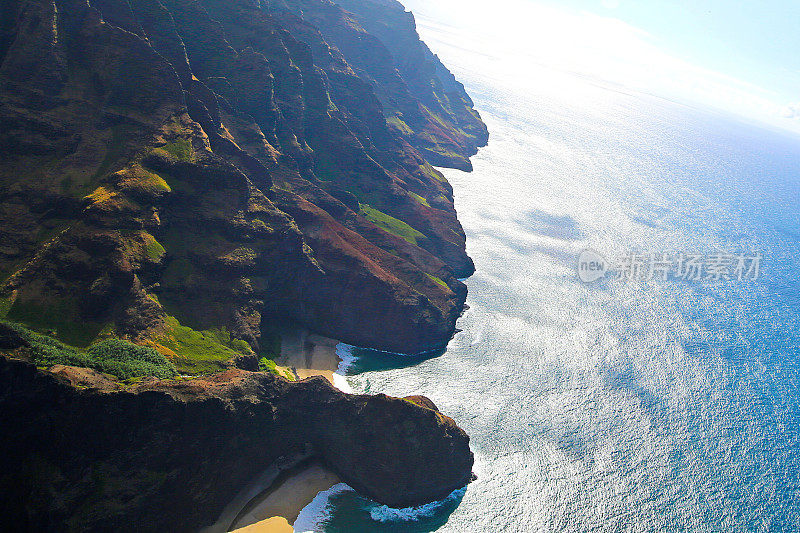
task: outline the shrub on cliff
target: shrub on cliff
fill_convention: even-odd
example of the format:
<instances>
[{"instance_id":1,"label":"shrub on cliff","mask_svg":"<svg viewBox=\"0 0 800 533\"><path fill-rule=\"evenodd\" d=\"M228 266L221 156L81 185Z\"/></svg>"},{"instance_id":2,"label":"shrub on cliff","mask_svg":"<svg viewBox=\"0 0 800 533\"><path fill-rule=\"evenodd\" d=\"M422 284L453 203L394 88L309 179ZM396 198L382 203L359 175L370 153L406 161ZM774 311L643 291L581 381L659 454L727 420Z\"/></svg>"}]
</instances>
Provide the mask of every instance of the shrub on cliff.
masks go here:
<instances>
[{"instance_id":1,"label":"shrub on cliff","mask_svg":"<svg viewBox=\"0 0 800 533\"><path fill-rule=\"evenodd\" d=\"M93 345L84 351L65 344L49 336L36 333L18 324L2 321L4 325L16 332L27 344L28 353L32 362L41 367L49 367L57 364L89 368L115 376L122 380L139 377L152 376L163 378L170 378L178 375L174 364L154 349L137 345L118 339L108 339Z\"/></svg>"},{"instance_id":2,"label":"shrub on cliff","mask_svg":"<svg viewBox=\"0 0 800 533\"><path fill-rule=\"evenodd\" d=\"M271 373L278 376L283 377L291 381L295 381L294 375L287 369L278 367L276 363L272 360L265 357L263 357L259 361L258 366L259 372L264 372Z\"/></svg>"},{"instance_id":3,"label":"shrub on cliff","mask_svg":"<svg viewBox=\"0 0 800 533\"><path fill-rule=\"evenodd\" d=\"M137 345L118 339L109 339L88 347L87 353L92 359L97 370L114 375L121 379L146 376L154 376L160 378L169 378L178 375L175 366L163 355L151 348Z\"/></svg>"}]
</instances>

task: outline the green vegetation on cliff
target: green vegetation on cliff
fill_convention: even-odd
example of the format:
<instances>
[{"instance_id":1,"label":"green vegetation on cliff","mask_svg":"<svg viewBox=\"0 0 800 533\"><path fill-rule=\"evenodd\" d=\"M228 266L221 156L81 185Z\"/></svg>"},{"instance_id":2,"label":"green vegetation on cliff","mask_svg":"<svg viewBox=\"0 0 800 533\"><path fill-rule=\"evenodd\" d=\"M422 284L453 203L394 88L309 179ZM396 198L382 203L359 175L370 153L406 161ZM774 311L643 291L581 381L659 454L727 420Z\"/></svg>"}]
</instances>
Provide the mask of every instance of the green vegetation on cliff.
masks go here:
<instances>
[{"instance_id":1,"label":"green vegetation on cliff","mask_svg":"<svg viewBox=\"0 0 800 533\"><path fill-rule=\"evenodd\" d=\"M221 370L227 367L229 362L243 355L254 355L251 349L245 341L232 338L229 331L224 328L217 328L200 331L181 325L174 317L166 317L167 328L166 333L153 339L156 349L169 356L173 359L178 370L183 374L200 374L209 373Z\"/></svg>"},{"instance_id":2,"label":"green vegetation on cliff","mask_svg":"<svg viewBox=\"0 0 800 533\"><path fill-rule=\"evenodd\" d=\"M145 248L147 258L153 262L158 262L166 252L165 248L154 238L152 238L147 241Z\"/></svg>"},{"instance_id":3,"label":"green vegetation on cliff","mask_svg":"<svg viewBox=\"0 0 800 533\"><path fill-rule=\"evenodd\" d=\"M423 197L413 192L409 192L409 193L415 200L421 204L426 206L427 207L431 207L428 201Z\"/></svg>"},{"instance_id":4,"label":"green vegetation on cliff","mask_svg":"<svg viewBox=\"0 0 800 533\"><path fill-rule=\"evenodd\" d=\"M0 297L0 319L7 317L8 313L14 302L14 299L11 295L7 297Z\"/></svg>"},{"instance_id":5,"label":"green vegetation on cliff","mask_svg":"<svg viewBox=\"0 0 800 533\"><path fill-rule=\"evenodd\" d=\"M283 377L290 381L295 381L295 378L292 372L287 368L279 367L273 360L263 357L259 360L258 367L259 371L271 373L281 377Z\"/></svg>"},{"instance_id":6,"label":"green vegetation on cliff","mask_svg":"<svg viewBox=\"0 0 800 533\"><path fill-rule=\"evenodd\" d=\"M360 214L365 218L377 226L392 234L400 237L412 244L417 245L419 241L425 238L425 235L415 229L406 223L374 208L366 204L360 204Z\"/></svg>"},{"instance_id":7,"label":"green vegetation on cliff","mask_svg":"<svg viewBox=\"0 0 800 533\"><path fill-rule=\"evenodd\" d=\"M426 276L433 281L445 289L449 291L450 290L447 284L441 279L437 277L430 274L426 273Z\"/></svg>"},{"instance_id":8,"label":"green vegetation on cliff","mask_svg":"<svg viewBox=\"0 0 800 533\"><path fill-rule=\"evenodd\" d=\"M247 342L233 337L230 331L224 327L196 330L181 324L175 317L166 317L166 332L151 339L154 348L174 361L177 369L181 374L196 375L213 373L229 367L240 358L255 358L256 354ZM262 357L258 362L259 371L270 373L293 380L293 375L285 369L277 366L271 358L273 354L269 353L270 357ZM264 338L272 347L271 336ZM278 339L278 354L281 348Z\"/></svg>"},{"instance_id":9,"label":"green vegetation on cliff","mask_svg":"<svg viewBox=\"0 0 800 533\"><path fill-rule=\"evenodd\" d=\"M86 350L86 354L96 363L95 369L114 375L121 379L149 376L164 378L174 377L177 373L175 366L161 354L152 348L136 345L120 339L108 339L92 345Z\"/></svg>"},{"instance_id":10,"label":"green vegetation on cliff","mask_svg":"<svg viewBox=\"0 0 800 533\"><path fill-rule=\"evenodd\" d=\"M63 343L50 336L36 333L16 323L4 321L0 321L0 325L12 330L27 343L27 351L32 363L40 367L49 367L57 364L90 368L116 377L122 380L150 376L162 378L171 378L177 375L176 367L164 356L152 348L136 345L120 339L107 339L94 344L83 350Z\"/></svg>"},{"instance_id":11,"label":"green vegetation on cliff","mask_svg":"<svg viewBox=\"0 0 800 533\"><path fill-rule=\"evenodd\" d=\"M194 157L194 151L189 141L185 139L179 138L175 142L169 143L158 149L157 150L165 152L179 161L186 162L192 161Z\"/></svg>"}]
</instances>

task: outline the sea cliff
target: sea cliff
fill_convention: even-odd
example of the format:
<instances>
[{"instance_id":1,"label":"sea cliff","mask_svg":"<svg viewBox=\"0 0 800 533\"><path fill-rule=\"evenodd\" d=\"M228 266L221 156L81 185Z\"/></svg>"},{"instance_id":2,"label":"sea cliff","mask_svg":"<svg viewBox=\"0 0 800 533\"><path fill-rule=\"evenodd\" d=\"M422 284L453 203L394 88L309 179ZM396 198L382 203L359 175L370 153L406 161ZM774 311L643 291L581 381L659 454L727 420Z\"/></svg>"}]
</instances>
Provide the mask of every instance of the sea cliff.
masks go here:
<instances>
[{"instance_id":1,"label":"sea cliff","mask_svg":"<svg viewBox=\"0 0 800 533\"><path fill-rule=\"evenodd\" d=\"M284 323L356 345L403 353L420 353L443 347L452 336L467 294L461 279L474 271L448 182L432 165L471 169L469 159L489 136L463 87L419 39L412 15L391 0L7 0L0 5L0 409L3 419L0 515L19 530L122 530L189 531L212 522L235 491L264 468L301 455L314 457L363 494L390 505L405 506L440 498L469 480L472 458L466 435L426 400L346 395L316 377L294 383L292 373L275 364Z\"/></svg>"},{"instance_id":2,"label":"sea cliff","mask_svg":"<svg viewBox=\"0 0 800 533\"><path fill-rule=\"evenodd\" d=\"M397 32L407 37L402 50L417 50L418 62L394 54L360 24L370 16L355 16L330 2L255 2L248 0L11 0L3 4L0 79L0 233L0 296L9 319L55 330L66 341L89 343L100 333L155 344L178 323L196 330L224 327L258 351L270 317L289 317L318 332L353 344L407 353L438 349L451 337L467 291L459 279L475 269L465 250L465 237L453 207L452 187L421 153L438 163L466 167L467 158L486 140L485 130L465 93L418 38L407 14L395 4ZM410 61L420 68L411 82L401 75Z\"/></svg>"}]
</instances>

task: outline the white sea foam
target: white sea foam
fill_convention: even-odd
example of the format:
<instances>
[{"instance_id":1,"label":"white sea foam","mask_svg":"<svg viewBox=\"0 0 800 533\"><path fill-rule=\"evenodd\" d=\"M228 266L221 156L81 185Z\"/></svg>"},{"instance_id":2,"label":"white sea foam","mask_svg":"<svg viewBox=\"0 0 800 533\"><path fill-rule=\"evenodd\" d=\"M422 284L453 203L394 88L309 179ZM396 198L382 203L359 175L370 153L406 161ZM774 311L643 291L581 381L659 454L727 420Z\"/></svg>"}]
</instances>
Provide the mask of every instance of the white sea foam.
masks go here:
<instances>
[{"instance_id":1,"label":"white sea foam","mask_svg":"<svg viewBox=\"0 0 800 533\"><path fill-rule=\"evenodd\" d=\"M340 360L337 370L333 374L333 384L340 390L347 393L353 393L354 391L346 377L348 370L352 365L356 359L352 352L353 346L343 343L338 343L336 347L336 354Z\"/></svg>"},{"instance_id":2,"label":"white sea foam","mask_svg":"<svg viewBox=\"0 0 800 533\"><path fill-rule=\"evenodd\" d=\"M348 393L354 393L354 391L350 385L345 377L335 372L332 377L333 377L333 382L334 386L343 392Z\"/></svg>"},{"instance_id":3,"label":"white sea foam","mask_svg":"<svg viewBox=\"0 0 800 533\"><path fill-rule=\"evenodd\" d=\"M416 521L434 516L441 507L462 497L466 490L466 486L454 491L443 500L430 503L415 507L399 508L392 508L385 505L378 505L370 509L370 515L373 520L380 522L391 522L400 521L405 522Z\"/></svg>"},{"instance_id":4,"label":"white sea foam","mask_svg":"<svg viewBox=\"0 0 800 533\"><path fill-rule=\"evenodd\" d=\"M352 352L353 346L343 343L338 343L336 346L336 354L340 360L337 371L338 374L345 376L350 368L352 366L356 359Z\"/></svg>"},{"instance_id":5,"label":"white sea foam","mask_svg":"<svg viewBox=\"0 0 800 533\"><path fill-rule=\"evenodd\" d=\"M303 533L320 531L323 524L330 516L330 497L348 490L353 490L350 486L344 483L339 483L327 490L319 492L315 498L305 507L301 511L294 524L294 532Z\"/></svg>"}]
</instances>

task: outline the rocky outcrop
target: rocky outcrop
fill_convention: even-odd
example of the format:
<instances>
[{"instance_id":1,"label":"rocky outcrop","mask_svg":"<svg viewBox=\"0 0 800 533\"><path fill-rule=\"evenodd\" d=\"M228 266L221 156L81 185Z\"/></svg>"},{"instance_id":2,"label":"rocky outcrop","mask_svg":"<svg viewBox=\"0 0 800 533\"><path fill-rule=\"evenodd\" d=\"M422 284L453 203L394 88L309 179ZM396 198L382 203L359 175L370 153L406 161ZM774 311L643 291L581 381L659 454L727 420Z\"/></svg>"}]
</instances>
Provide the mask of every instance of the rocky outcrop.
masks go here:
<instances>
[{"instance_id":1,"label":"rocky outcrop","mask_svg":"<svg viewBox=\"0 0 800 533\"><path fill-rule=\"evenodd\" d=\"M259 473L289 457L314 455L364 495L391 506L402 507L441 499L470 480L473 459L466 435L448 418L417 397L414 401L388 397L343 394L319 376L294 383L270 375L237 370L186 381L160 381L153 379L128 387L90 370L62 366L45 373L24 362L0 357L0 500L2 522L17 531L195 531L214 522L234 495Z\"/></svg>"},{"instance_id":2,"label":"rocky outcrop","mask_svg":"<svg viewBox=\"0 0 800 533\"><path fill-rule=\"evenodd\" d=\"M0 6L0 299L0 313L81 346L92 342L99 333L157 345L176 322L201 330L224 328L259 352L268 317L290 318L317 332L360 345L411 354L443 346L452 334L467 291L458 279L473 272L448 182L429 163L468 168L468 157L487 139L485 129L463 89L419 40L409 14L393 2L351 1L338 6L325 0L283 1L219 0L9 0Z\"/></svg>"}]
</instances>

